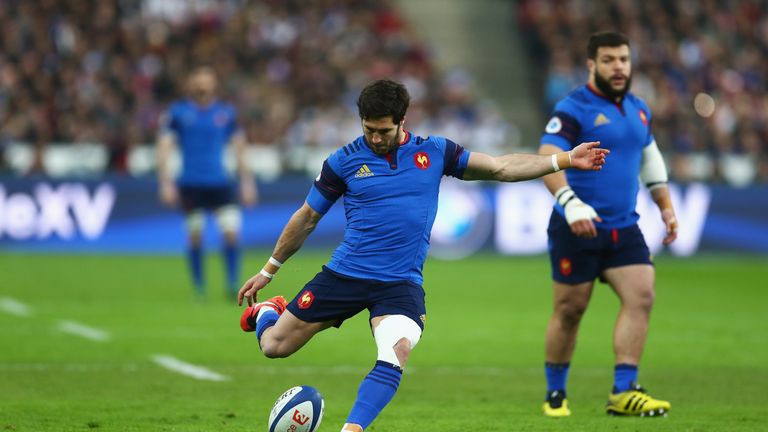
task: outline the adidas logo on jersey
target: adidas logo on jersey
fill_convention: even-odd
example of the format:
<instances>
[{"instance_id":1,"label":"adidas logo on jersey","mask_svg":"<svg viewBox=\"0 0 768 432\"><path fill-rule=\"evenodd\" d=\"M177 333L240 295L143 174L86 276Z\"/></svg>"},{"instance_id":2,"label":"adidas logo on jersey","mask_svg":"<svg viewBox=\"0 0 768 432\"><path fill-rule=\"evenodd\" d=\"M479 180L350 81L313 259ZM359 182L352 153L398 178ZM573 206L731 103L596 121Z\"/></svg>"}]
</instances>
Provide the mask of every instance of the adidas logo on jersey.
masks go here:
<instances>
[{"instance_id":1,"label":"adidas logo on jersey","mask_svg":"<svg viewBox=\"0 0 768 432\"><path fill-rule=\"evenodd\" d=\"M599 113L594 122L595 127L610 123L610 121L603 113Z\"/></svg>"},{"instance_id":2,"label":"adidas logo on jersey","mask_svg":"<svg viewBox=\"0 0 768 432\"><path fill-rule=\"evenodd\" d=\"M367 167L366 163L359 168L355 174L355 178L361 178L373 176L375 174Z\"/></svg>"}]
</instances>

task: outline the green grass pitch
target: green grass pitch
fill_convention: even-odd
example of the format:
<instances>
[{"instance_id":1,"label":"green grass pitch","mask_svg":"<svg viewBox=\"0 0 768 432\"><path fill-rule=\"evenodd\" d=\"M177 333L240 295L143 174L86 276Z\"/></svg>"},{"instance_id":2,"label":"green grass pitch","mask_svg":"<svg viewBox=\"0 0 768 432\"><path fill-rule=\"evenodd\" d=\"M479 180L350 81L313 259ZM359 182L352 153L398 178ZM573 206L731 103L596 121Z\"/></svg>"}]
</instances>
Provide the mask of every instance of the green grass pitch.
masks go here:
<instances>
[{"instance_id":1,"label":"green grass pitch","mask_svg":"<svg viewBox=\"0 0 768 432\"><path fill-rule=\"evenodd\" d=\"M571 371L569 395L573 416L558 420L544 418L539 409L544 395L543 335L551 304L547 258L480 255L457 262L428 261L425 269L428 314L426 330L409 364L397 396L368 431L768 431L768 287L768 258L757 256L704 257L679 259L663 256L658 260L657 302L639 378L652 394L672 401L670 417L657 419L610 418L604 414L604 403L612 381L611 331L619 303L606 285L598 285L585 317ZM211 288L206 302L193 299L181 257L35 256L0 253L0 362L0 431L265 431L268 414L277 395L295 384L315 385L325 396L326 412L320 431L338 432L355 397L359 382L372 366L377 352L363 313L336 329L323 332L290 359L272 360L261 357L253 335L242 333L237 323L242 309L224 298L221 287ZM283 269L264 294L292 296L326 261L328 252L301 251ZM197 380L161 367L152 361L153 355L168 355L228 377L224 382ZM99 342L60 330L61 321L71 321L102 330L108 338ZM207 261L211 281L222 280L218 256ZM249 254L246 267L257 271L267 253ZM9 300L28 305L27 313L9 311Z\"/></svg>"}]
</instances>

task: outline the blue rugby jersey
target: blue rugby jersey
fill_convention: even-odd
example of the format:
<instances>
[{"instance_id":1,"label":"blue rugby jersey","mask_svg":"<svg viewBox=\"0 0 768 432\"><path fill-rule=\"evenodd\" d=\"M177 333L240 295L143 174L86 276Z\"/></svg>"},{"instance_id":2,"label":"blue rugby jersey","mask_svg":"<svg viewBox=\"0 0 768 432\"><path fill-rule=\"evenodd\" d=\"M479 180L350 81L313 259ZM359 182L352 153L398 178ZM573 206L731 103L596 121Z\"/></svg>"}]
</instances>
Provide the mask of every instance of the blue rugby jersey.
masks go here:
<instances>
[{"instance_id":1,"label":"blue rugby jersey","mask_svg":"<svg viewBox=\"0 0 768 432\"><path fill-rule=\"evenodd\" d=\"M336 151L327 158L307 197L307 203L317 212L325 214L334 202L343 195L347 222L343 241L334 252L327 267L334 271L351 277L384 281L409 280L419 284L423 282L422 268L427 255L431 230L436 216L440 182L443 175L462 178L470 153L446 138L433 136L423 138L409 134L401 146L385 157L374 153L366 144L363 136Z\"/></svg>"},{"instance_id":2,"label":"blue rugby jersey","mask_svg":"<svg viewBox=\"0 0 768 432\"><path fill-rule=\"evenodd\" d=\"M169 107L162 126L166 130L174 133L181 153L182 161L182 170L176 182L181 186L221 186L229 184L232 180L225 167L223 159L225 147L238 129L236 111L231 105L217 101L205 107L201 107L188 98L176 102Z\"/></svg>"},{"instance_id":3,"label":"blue rugby jersey","mask_svg":"<svg viewBox=\"0 0 768 432\"><path fill-rule=\"evenodd\" d=\"M602 228L622 228L635 224L639 217L635 209L639 187L639 174L644 148L654 141L651 129L651 113L646 102L628 92L620 104L600 95L587 84L573 91L556 105L539 143L554 145L566 151L570 150L582 142L601 141L601 147L611 151L601 171L566 170L566 176L569 184L580 199L594 208L603 221L595 226ZM563 216L565 210L555 202L555 209Z\"/></svg>"}]
</instances>

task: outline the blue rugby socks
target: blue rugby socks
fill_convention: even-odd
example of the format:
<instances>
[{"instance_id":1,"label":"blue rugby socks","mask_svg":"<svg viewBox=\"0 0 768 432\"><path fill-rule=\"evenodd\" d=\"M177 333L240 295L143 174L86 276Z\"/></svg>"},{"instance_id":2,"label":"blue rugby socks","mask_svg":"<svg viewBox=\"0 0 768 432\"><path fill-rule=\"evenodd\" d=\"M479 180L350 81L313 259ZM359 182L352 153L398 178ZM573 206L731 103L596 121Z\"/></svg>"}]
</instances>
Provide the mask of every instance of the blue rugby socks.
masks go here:
<instances>
[{"instance_id":1,"label":"blue rugby socks","mask_svg":"<svg viewBox=\"0 0 768 432\"><path fill-rule=\"evenodd\" d=\"M359 388L357 398L345 423L360 425L365 430L373 421L394 396L398 387L402 376L402 372L400 368L392 364L379 360L371 371L364 379Z\"/></svg>"},{"instance_id":2,"label":"blue rugby socks","mask_svg":"<svg viewBox=\"0 0 768 432\"><path fill-rule=\"evenodd\" d=\"M256 320L256 336L259 343L262 335L267 329L275 325L275 324L279 318L279 315L277 311L271 307L267 306L262 306L258 313Z\"/></svg>"},{"instance_id":3,"label":"blue rugby socks","mask_svg":"<svg viewBox=\"0 0 768 432\"><path fill-rule=\"evenodd\" d=\"M547 395L554 391L559 391L565 393L567 379L569 371L570 363L553 363L545 362L545 372L547 384Z\"/></svg>"},{"instance_id":4,"label":"blue rugby socks","mask_svg":"<svg viewBox=\"0 0 768 432\"><path fill-rule=\"evenodd\" d=\"M195 289L198 295L203 295L205 292L205 288L203 276L203 251L201 247L189 246L187 253L187 258L189 269Z\"/></svg>"},{"instance_id":5,"label":"blue rugby socks","mask_svg":"<svg viewBox=\"0 0 768 432\"><path fill-rule=\"evenodd\" d=\"M638 369L637 365L625 364L616 364L614 371L614 381L613 394L626 391L630 389L633 383L637 383Z\"/></svg>"},{"instance_id":6,"label":"blue rugby socks","mask_svg":"<svg viewBox=\"0 0 768 432\"><path fill-rule=\"evenodd\" d=\"M222 252L226 268L226 287L229 294L233 294L237 293L239 278L240 248L236 245L225 245Z\"/></svg>"}]
</instances>

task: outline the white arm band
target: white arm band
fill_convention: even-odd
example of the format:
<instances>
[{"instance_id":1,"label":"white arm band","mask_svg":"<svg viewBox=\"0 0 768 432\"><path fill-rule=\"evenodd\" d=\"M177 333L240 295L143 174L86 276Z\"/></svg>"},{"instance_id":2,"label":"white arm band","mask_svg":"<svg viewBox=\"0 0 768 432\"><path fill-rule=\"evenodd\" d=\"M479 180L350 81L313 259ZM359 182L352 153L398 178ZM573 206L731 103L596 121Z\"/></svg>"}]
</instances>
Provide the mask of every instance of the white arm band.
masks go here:
<instances>
[{"instance_id":1,"label":"white arm band","mask_svg":"<svg viewBox=\"0 0 768 432\"><path fill-rule=\"evenodd\" d=\"M668 176L664 161L660 151L655 141L644 148L643 153L640 171L640 180L651 190L663 186L668 182Z\"/></svg>"}]
</instances>

